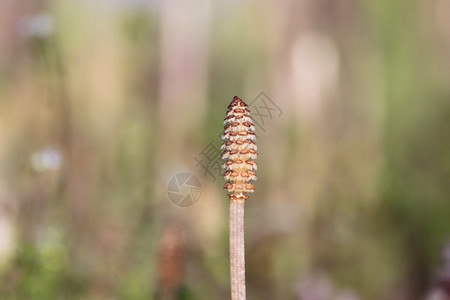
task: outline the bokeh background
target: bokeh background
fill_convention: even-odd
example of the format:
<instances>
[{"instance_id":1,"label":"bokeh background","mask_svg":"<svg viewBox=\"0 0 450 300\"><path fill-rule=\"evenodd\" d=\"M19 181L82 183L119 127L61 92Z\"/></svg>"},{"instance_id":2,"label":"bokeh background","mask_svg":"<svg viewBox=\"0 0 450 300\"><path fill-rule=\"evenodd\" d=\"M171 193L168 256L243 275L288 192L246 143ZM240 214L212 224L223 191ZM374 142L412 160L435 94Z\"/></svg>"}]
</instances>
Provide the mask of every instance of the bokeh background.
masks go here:
<instances>
[{"instance_id":1,"label":"bokeh background","mask_svg":"<svg viewBox=\"0 0 450 300\"><path fill-rule=\"evenodd\" d=\"M228 232L228 201L217 172L217 149L227 106L236 94L248 103L260 124L257 128L259 152L256 191L246 203L246 244L248 299L350 300L365 299L407 300L412 299L450 300L450 249L447 243L450 236L450 0L371 1L341 0L220 1L92 0L45 1L3 0L0 6L0 299L229 299ZM179 208L168 200L167 184L179 172L192 172L202 183L202 194L195 206Z\"/></svg>"}]
</instances>

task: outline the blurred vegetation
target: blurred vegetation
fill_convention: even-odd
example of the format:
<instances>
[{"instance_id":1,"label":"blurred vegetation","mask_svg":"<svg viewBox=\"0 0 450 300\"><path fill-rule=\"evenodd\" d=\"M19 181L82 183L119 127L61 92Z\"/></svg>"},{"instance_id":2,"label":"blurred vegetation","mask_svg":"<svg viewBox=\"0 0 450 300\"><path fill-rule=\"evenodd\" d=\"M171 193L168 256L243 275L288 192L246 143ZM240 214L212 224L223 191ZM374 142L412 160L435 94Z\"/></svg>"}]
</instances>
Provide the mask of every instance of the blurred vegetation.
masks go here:
<instances>
[{"instance_id":1,"label":"blurred vegetation","mask_svg":"<svg viewBox=\"0 0 450 300\"><path fill-rule=\"evenodd\" d=\"M450 272L440 253L450 237L450 28L448 0L380 1L285 0L279 1L151 1L129 0L101 1L1 1L0 7L0 299L229 299L227 204L220 177L207 176L195 160L210 142L220 148L219 135L228 102L237 95L258 109L258 96L263 91L284 113L265 118L265 130L257 128L259 153L256 192L247 202L246 229L248 299L352 300L357 299L445 299L445 284L450 285ZM202 181L202 197L190 208L178 208L167 199L167 185L171 177L182 171L192 172Z\"/></svg>"}]
</instances>

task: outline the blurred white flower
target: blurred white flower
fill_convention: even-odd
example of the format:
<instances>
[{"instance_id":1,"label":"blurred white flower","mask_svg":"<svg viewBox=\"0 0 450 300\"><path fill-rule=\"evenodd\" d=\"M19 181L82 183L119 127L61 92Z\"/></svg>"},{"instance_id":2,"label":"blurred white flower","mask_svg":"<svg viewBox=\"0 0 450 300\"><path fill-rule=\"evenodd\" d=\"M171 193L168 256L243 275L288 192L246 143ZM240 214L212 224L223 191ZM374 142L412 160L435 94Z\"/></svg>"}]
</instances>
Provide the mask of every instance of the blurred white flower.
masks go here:
<instances>
[{"instance_id":1,"label":"blurred white flower","mask_svg":"<svg viewBox=\"0 0 450 300\"><path fill-rule=\"evenodd\" d=\"M18 34L24 37L28 37L45 38L51 36L54 32L54 23L50 15L44 14L35 15L21 19L18 24L17 27Z\"/></svg>"},{"instance_id":2,"label":"blurred white flower","mask_svg":"<svg viewBox=\"0 0 450 300\"><path fill-rule=\"evenodd\" d=\"M329 97L337 83L339 70L339 54L338 49L335 43L328 35L321 33L312 31L308 31L301 34L297 39L292 51L291 58L292 64L293 80L293 84L298 106L300 112L313 117L318 115L323 108L325 102Z\"/></svg>"},{"instance_id":3,"label":"blurred white flower","mask_svg":"<svg viewBox=\"0 0 450 300\"><path fill-rule=\"evenodd\" d=\"M50 147L43 150L34 154L31 159L31 163L32 167L35 171L58 170L61 166L63 158L61 153L59 150Z\"/></svg>"}]
</instances>

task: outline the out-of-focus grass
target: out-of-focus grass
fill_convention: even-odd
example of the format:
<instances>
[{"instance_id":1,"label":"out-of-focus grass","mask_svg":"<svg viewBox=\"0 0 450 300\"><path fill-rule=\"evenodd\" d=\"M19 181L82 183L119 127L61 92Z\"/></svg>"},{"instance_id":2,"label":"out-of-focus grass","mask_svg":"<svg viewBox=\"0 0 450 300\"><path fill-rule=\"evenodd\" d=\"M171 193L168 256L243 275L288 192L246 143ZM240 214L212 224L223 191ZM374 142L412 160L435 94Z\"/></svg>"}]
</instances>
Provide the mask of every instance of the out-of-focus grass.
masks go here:
<instances>
[{"instance_id":1,"label":"out-of-focus grass","mask_svg":"<svg viewBox=\"0 0 450 300\"><path fill-rule=\"evenodd\" d=\"M440 263L439 250L450 235L449 210L450 148L449 25L442 13L448 5L443 1L341 1L299 1L224 3L185 2L180 8L173 1L160 2L121 1L106 3L44 1L42 5L7 2L0 4L0 197L0 293L4 299L162 299L172 292L176 299L228 299L227 205L219 176L214 182L197 167L194 158L211 141L220 148L218 137L227 105L235 94L250 102L263 90L283 109L283 116L268 119L265 133L258 127L259 165L256 193L247 202L247 273L249 298L276 299L330 299L352 295L360 299L421 299L433 286L433 276ZM195 173L202 181L203 195L195 206L181 210L167 200L166 190L169 177L186 170ZM181 230L166 242L165 233L175 223Z\"/></svg>"}]
</instances>

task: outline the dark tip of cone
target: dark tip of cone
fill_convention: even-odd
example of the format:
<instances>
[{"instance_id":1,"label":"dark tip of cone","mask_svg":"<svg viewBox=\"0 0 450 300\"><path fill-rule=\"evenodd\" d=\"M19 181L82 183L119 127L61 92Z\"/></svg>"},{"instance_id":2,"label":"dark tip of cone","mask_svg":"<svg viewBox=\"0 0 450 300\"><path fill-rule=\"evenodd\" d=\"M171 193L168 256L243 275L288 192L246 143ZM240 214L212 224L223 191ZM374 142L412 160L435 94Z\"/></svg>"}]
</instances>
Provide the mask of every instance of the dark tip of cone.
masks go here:
<instances>
[{"instance_id":1,"label":"dark tip of cone","mask_svg":"<svg viewBox=\"0 0 450 300\"><path fill-rule=\"evenodd\" d=\"M236 105L242 106L246 107L247 106L244 101L241 100L238 96L234 96L233 100L231 101L229 106L227 107L229 108Z\"/></svg>"}]
</instances>

